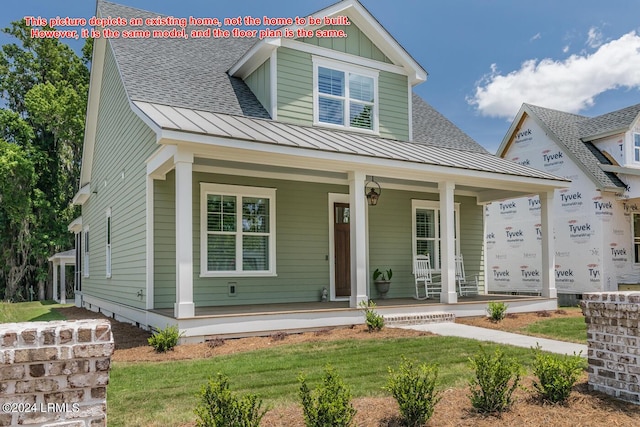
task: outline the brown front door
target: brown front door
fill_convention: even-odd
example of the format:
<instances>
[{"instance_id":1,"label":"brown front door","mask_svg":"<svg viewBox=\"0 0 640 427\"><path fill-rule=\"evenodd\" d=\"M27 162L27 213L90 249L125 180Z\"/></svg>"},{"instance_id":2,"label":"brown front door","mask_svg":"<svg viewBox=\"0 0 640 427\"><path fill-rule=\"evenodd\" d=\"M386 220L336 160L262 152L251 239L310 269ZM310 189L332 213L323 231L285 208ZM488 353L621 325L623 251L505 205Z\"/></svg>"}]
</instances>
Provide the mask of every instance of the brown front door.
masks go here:
<instances>
[{"instance_id":1,"label":"brown front door","mask_svg":"<svg viewBox=\"0 0 640 427\"><path fill-rule=\"evenodd\" d=\"M335 293L336 297L348 297L351 295L350 272L350 219L349 204L345 203L334 203L334 225L335 281Z\"/></svg>"}]
</instances>

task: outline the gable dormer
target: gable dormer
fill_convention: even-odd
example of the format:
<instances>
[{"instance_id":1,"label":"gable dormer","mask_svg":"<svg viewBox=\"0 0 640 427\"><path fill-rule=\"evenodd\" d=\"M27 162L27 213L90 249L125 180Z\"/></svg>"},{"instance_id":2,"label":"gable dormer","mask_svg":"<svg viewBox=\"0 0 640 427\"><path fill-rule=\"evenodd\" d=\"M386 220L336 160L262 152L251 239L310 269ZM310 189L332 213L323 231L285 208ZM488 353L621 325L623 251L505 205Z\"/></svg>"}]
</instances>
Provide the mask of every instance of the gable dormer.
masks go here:
<instances>
[{"instance_id":1,"label":"gable dormer","mask_svg":"<svg viewBox=\"0 0 640 427\"><path fill-rule=\"evenodd\" d=\"M274 120L296 124L365 133L400 140L412 140L411 117L412 87L426 80L427 73L397 42L357 0L345 0L311 15L315 24L309 24L309 17L304 17L306 24L280 28L283 36L259 41L229 70L230 74L243 79Z\"/></svg>"}]
</instances>

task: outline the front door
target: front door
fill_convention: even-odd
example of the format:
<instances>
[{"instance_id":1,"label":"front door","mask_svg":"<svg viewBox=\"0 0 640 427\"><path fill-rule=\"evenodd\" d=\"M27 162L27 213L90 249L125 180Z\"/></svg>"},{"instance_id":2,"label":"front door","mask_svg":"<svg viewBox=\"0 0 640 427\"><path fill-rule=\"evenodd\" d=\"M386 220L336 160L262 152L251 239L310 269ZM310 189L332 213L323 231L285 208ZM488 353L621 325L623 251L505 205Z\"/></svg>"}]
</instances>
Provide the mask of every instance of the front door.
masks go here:
<instances>
[{"instance_id":1,"label":"front door","mask_svg":"<svg viewBox=\"0 0 640 427\"><path fill-rule=\"evenodd\" d=\"M348 203L334 203L333 209L334 217L334 245L335 267L335 293L336 297L349 297L351 294L351 285L350 280L351 276L350 269L350 212Z\"/></svg>"}]
</instances>

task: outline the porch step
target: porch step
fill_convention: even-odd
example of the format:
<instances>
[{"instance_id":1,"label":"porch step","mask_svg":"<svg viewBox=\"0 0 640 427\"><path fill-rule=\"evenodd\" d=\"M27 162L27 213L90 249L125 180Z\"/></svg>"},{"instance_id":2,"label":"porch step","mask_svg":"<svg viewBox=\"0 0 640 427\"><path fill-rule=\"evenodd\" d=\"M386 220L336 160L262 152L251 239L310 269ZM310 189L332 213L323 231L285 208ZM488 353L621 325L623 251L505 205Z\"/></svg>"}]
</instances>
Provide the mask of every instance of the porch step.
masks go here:
<instances>
[{"instance_id":1,"label":"porch step","mask_svg":"<svg viewBox=\"0 0 640 427\"><path fill-rule=\"evenodd\" d=\"M455 322L455 314L441 312L443 313L416 313L385 315L383 316L385 323L390 326L397 325L414 325L436 323Z\"/></svg>"}]
</instances>

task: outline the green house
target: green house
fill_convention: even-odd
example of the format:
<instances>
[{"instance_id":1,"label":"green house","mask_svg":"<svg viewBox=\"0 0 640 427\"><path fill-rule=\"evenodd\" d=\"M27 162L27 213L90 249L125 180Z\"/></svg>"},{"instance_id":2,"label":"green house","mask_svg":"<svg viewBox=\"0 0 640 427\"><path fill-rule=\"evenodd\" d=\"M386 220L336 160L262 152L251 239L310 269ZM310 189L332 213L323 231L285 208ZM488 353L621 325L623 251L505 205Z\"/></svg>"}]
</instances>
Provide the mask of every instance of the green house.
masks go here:
<instances>
[{"instance_id":1,"label":"green house","mask_svg":"<svg viewBox=\"0 0 640 427\"><path fill-rule=\"evenodd\" d=\"M290 13L342 25L293 25L279 29L282 36L270 38L99 38L95 40L80 187L74 202L82 206L82 215L69 228L76 234L77 304L147 327L179 326L187 338L200 339L219 334L251 334L283 329L306 329L363 322L358 303L379 297L371 275L376 268L393 270L392 285L380 310L385 314L440 312L462 307L467 315L481 312L487 303L463 306L456 290L454 257L463 253L467 275L479 277L479 294L484 295L484 203L536 193L542 199L544 246L547 252L543 297L521 301L521 310L555 307L551 223L553 190L568 186L567 180L492 155L412 92L414 87L427 81L427 73L357 0L344 0L309 15L303 10ZM439 300L415 301L414 258L429 252L433 270L443 285ZM159 15L98 0L97 16L147 19ZM141 27L136 29L170 30L175 27Z\"/></svg>"}]
</instances>

